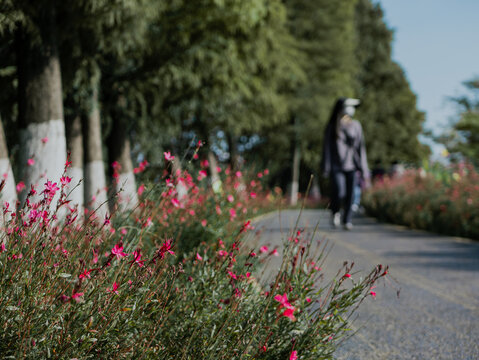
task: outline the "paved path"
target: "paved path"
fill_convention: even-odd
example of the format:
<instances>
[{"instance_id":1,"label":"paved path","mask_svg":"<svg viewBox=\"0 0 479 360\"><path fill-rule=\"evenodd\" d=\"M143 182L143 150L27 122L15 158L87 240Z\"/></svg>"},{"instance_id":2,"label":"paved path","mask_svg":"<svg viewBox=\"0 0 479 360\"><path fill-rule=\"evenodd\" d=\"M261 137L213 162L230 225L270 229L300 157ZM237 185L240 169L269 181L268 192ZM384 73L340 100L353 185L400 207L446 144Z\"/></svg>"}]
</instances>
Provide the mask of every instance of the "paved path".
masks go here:
<instances>
[{"instance_id":1,"label":"paved path","mask_svg":"<svg viewBox=\"0 0 479 360\"><path fill-rule=\"evenodd\" d=\"M361 216L354 219L355 226L353 231L335 230L330 227L328 213L320 210L304 210L298 225L311 233L319 220L319 230L315 239L328 239L332 248L323 267L328 274L334 274L346 260L355 262L356 276L367 273L377 264L390 265L391 284L376 288L377 298L363 303L358 313L359 317L354 326L360 330L354 337L345 342L336 355L338 360L391 360L398 359L479 360L479 242L437 235L425 232L408 230L402 227L377 223L374 219ZM300 211L289 210L264 216L256 225L257 229L263 229L259 242L263 244L280 245L294 226ZM269 266L272 270L280 262L277 258ZM400 287L400 297L395 293Z\"/></svg>"}]
</instances>

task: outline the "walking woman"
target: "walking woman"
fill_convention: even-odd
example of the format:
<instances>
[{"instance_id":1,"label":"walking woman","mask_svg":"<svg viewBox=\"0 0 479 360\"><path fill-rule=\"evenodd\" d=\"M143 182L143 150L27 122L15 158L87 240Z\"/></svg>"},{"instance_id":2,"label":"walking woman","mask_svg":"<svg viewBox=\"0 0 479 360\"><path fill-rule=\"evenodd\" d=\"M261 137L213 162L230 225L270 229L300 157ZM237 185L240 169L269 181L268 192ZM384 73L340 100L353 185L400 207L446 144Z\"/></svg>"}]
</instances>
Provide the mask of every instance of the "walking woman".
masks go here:
<instances>
[{"instance_id":1,"label":"walking woman","mask_svg":"<svg viewBox=\"0 0 479 360\"><path fill-rule=\"evenodd\" d=\"M321 168L323 175L330 178L332 191L331 198L332 223L334 227L339 227L342 223L345 229L351 230L353 226L351 221L352 217L351 207L354 197L354 190L357 179L356 172L359 171L361 179L368 185L370 176L367 162L367 158L364 138L361 125L358 121L353 119L356 108L360 103L359 99L345 98L339 98L336 103L332 111L330 119L324 134ZM343 212L341 217L341 208L343 208Z\"/></svg>"}]
</instances>

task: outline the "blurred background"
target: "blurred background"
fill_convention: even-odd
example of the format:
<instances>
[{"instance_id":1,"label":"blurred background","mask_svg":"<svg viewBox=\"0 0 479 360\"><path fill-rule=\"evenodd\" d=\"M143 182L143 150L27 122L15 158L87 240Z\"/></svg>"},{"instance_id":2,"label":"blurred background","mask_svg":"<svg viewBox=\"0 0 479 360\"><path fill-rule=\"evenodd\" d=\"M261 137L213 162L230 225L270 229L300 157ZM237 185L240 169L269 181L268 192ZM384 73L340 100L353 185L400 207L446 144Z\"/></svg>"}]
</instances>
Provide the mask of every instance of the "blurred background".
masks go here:
<instances>
[{"instance_id":1,"label":"blurred background","mask_svg":"<svg viewBox=\"0 0 479 360\"><path fill-rule=\"evenodd\" d=\"M154 181L164 168L164 151L188 161L197 155L209 161L212 178L218 165L238 169L247 166L253 169L268 169L270 186L280 187L284 192L305 191L312 174L316 174L312 193L319 197L322 185L318 175L324 129L335 101L340 96L360 98L362 103L356 114L364 129L370 167L387 169L398 163L413 167L428 161L455 162L467 159L476 160L479 140L477 52L473 39L477 25L472 18L479 6L475 2L364 0L347 1L335 0L90 0L54 1L1 0L0 6L0 115L5 137L0 143L2 170L5 179L25 183L27 188L45 174L50 178L61 175L67 150L78 178L85 178L84 187L76 202L88 204L114 177L130 178L133 198L135 175ZM198 140L205 144L198 150ZM11 166L12 175L5 175Z\"/></svg>"}]
</instances>

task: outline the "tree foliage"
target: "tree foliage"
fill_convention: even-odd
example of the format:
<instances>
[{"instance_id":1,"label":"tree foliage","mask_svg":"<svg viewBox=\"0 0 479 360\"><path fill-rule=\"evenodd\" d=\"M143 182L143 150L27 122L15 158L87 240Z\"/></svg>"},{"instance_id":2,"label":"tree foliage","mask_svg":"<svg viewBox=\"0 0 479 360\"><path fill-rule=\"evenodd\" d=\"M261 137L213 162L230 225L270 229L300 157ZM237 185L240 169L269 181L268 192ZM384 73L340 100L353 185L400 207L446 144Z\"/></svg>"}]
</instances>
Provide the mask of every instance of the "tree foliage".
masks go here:
<instances>
[{"instance_id":1,"label":"tree foliage","mask_svg":"<svg viewBox=\"0 0 479 360\"><path fill-rule=\"evenodd\" d=\"M416 138L422 130L423 113L417 110L416 99L400 66L391 59L392 32L385 24L380 6L370 0L340 1L313 0L200 0L190 1L78 0L67 2L44 0L33 4L25 0L5 0L0 5L0 83L5 91L0 96L0 113L5 121L7 134L15 134L17 112L15 103L16 77L15 59L11 54L16 29L19 25L31 32L32 45L41 39L41 33L32 20L41 15L44 4L55 4L66 116L88 113L93 88L100 78L100 96L104 137L120 121L132 140L133 156L145 156L154 163L160 162L163 151L178 147L195 137L212 142L212 146L228 154L238 150L243 158L260 163L282 179L290 172L294 145L299 145L302 156L301 168L305 178L318 169L323 131L335 100L340 96L360 97L363 105L357 115L364 127L370 160L388 163L394 160L415 162L428 153Z\"/></svg>"},{"instance_id":2,"label":"tree foliage","mask_svg":"<svg viewBox=\"0 0 479 360\"><path fill-rule=\"evenodd\" d=\"M457 105L458 111L458 119L450 131L439 137L438 140L444 144L451 155L451 159L455 161L465 158L478 167L479 165L479 78L476 77L463 83L467 91L467 94L450 99Z\"/></svg>"},{"instance_id":3,"label":"tree foliage","mask_svg":"<svg viewBox=\"0 0 479 360\"><path fill-rule=\"evenodd\" d=\"M369 0L359 0L356 10L356 18L358 41L356 56L360 64L361 68L358 74L359 90L358 94L362 102L357 115L363 124L368 150L368 157L371 164L377 162L388 165L395 161L415 163L427 156L429 150L419 142L418 136L422 131L422 124L424 120L424 113L418 110L416 96L412 91L402 68L391 59L391 48L393 33L384 22L383 13L379 4L374 4Z\"/></svg>"}]
</instances>

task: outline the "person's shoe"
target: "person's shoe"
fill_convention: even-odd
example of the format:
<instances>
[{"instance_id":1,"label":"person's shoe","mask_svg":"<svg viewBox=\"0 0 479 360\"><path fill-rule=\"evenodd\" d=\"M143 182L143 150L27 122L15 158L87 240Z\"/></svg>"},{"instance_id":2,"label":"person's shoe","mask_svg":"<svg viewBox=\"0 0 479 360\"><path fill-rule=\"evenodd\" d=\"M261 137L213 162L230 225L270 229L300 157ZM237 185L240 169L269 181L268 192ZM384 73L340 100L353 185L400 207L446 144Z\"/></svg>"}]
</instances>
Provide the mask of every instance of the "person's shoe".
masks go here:
<instances>
[{"instance_id":1,"label":"person's shoe","mask_svg":"<svg viewBox=\"0 0 479 360\"><path fill-rule=\"evenodd\" d=\"M338 228L340 226L341 220L341 216L339 212L335 213L334 212L332 219L332 225L336 228Z\"/></svg>"},{"instance_id":2,"label":"person's shoe","mask_svg":"<svg viewBox=\"0 0 479 360\"><path fill-rule=\"evenodd\" d=\"M344 229L347 230L352 230L353 226L354 225L350 222L344 224Z\"/></svg>"}]
</instances>

